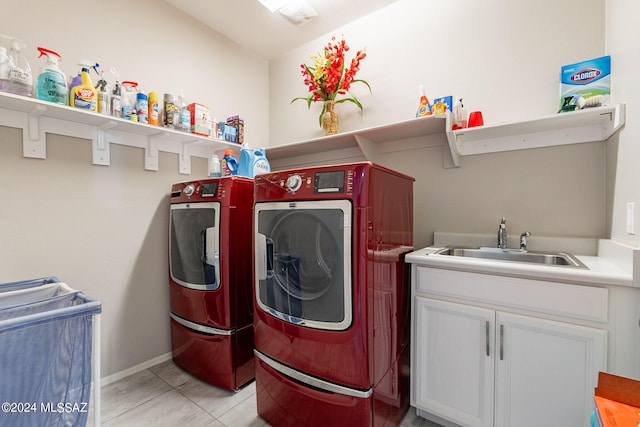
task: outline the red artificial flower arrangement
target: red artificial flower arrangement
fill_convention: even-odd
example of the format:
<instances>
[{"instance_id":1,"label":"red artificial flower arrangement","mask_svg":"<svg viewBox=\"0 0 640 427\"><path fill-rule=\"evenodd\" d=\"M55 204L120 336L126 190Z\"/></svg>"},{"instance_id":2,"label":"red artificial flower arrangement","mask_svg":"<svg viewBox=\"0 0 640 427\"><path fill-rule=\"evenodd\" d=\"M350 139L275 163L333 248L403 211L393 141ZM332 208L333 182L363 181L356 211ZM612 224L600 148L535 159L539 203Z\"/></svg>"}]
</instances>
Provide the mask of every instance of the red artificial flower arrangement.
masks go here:
<instances>
[{"instance_id":1,"label":"red artificial flower arrangement","mask_svg":"<svg viewBox=\"0 0 640 427\"><path fill-rule=\"evenodd\" d=\"M298 100L306 100L309 109L312 102L323 101L333 101L337 103L352 102L363 112L363 107L354 94L349 91L352 84L357 82L365 84L371 93L371 86L364 80L354 78L360 67L360 61L366 57L364 50L358 50L349 67L345 67L345 53L350 49L344 39L337 41L334 35L321 54L310 55L314 62L312 66L301 64L301 72L310 93L307 97L298 97L293 99L291 103ZM319 120L322 127L322 117L326 110L324 105ZM338 100L337 95L348 95Z\"/></svg>"}]
</instances>

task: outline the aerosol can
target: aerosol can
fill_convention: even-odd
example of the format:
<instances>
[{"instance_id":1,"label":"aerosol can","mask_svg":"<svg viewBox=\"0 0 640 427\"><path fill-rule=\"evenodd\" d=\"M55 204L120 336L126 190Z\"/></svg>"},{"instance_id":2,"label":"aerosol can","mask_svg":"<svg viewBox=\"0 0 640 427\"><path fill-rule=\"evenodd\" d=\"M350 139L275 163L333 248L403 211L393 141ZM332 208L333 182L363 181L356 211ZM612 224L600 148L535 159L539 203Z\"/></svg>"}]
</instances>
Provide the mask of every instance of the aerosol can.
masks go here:
<instances>
[{"instance_id":1,"label":"aerosol can","mask_svg":"<svg viewBox=\"0 0 640 427\"><path fill-rule=\"evenodd\" d=\"M67 80L65 75L58 66L58 62L62 57L55 51L41 47L36 47L40 53L39 58L46 55L46 63L37 78L35 91L36 98L47 101L61 104L68 105L68 97Z\"/></svg>"},{"instance_id":2,"label":"aerosol can","mask_svg":"<svg viewBox=\"0 0 640 427\"><path fill-rule=\"evenodd\" d=\"M0 61L5 60L0 69L0 91L31 97L33 90L33 78L30 66L20 49L26 46L18 39L13 37L0 34L3 45L8 45L8 52L6 46L0 54L1 58L6 50L7 54Z\"/></svg>"}]
</instances>

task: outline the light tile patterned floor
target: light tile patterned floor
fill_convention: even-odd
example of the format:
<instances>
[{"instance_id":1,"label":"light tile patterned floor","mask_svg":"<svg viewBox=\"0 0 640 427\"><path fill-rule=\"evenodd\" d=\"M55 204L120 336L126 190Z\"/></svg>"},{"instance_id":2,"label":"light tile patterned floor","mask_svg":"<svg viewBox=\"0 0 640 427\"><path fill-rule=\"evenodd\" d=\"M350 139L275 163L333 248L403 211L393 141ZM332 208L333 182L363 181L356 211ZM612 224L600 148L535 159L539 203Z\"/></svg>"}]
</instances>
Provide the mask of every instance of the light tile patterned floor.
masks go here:
<instances>
[{"instance_id":1,"label":"light tile patterned floor","mask_svg":"<svg viewBox=\"0 0 640 427\"><path fill-rule=\"evenodd\" d=\"M209 385L191 376L180 369L170 360L111 384L102 387L101 411L102 425L106 427L137 427L142 426L165 427L258 427L269 425L257 415L256 406L255 382L235 393ZM402 427L438 427L438 425L416 416L415 411L412 407L402 423ZM94 426L91 414L87 426Z\"/></svg>"}]
</instances>

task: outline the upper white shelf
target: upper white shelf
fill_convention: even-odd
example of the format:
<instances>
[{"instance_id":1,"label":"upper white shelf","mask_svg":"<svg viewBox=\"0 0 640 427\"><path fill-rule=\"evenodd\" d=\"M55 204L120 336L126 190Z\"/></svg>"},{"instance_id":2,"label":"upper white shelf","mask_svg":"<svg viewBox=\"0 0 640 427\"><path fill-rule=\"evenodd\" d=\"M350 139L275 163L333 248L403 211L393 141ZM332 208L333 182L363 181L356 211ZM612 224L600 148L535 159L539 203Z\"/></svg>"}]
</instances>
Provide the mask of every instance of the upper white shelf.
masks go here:
<instances>
[{"instance_id":1,"label":"upper white shelf","mask_svg":"<svg viewBox=\"0 0 640 427\"><path fill-rule=\"evenodd\" d=\"M444 134L448 123L448 117L443 115L412 119L391 124L357 130L334 135L316 138L279 146L269 147L266 152L269 159L277 159L300 156L325 151L356 147L360 148L366 158L371 159L375 158L373 146L377 143L407 139L436 134Z\"/></svg>"},{"instance_id":2,"label":"upper white shelf","mask_svg":"<svg viewBox=\"0 0 640 427\"><path fill-rule=\"evenodd\" d=\"M452 131L448 135L452 150L461 156L515 150L598 141L605 141L622 127L625 122L625 105L620 103L615 105L592 108L571 112L557 114L533 120L478 127Z\"/></svg>"},{"instance_id":3,"label":"upper white shelf","mask_svg":"<svg viewBox=\"0 0 640 427\"><path fill-rule=\"evenodd\" d=\"M35 158L46 158L46 133L51 133L93 140L93 164L110 165L109 143L113 143L143 148L145 152L145 170L158 170L158 151L165 151L179 154L179 173L190 174L190 156L207 157L209 152L231 148L237 153L241 149L239 144L157 126L140 123L87 111L23 96L0 92L0 125L23 129L23 156Z\"/></svg>"}]
</instances>

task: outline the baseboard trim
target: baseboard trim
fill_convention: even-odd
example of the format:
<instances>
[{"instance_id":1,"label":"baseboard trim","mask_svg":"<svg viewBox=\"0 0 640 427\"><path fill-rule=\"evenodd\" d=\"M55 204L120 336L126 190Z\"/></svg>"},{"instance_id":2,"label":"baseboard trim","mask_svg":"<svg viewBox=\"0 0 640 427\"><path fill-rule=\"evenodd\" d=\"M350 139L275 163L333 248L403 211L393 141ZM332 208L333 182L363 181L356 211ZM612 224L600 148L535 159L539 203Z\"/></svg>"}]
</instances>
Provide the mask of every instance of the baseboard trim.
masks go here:
<instances>
[{"instance_id":1,"label":"baseboard trim","mask_svg":"<svg viewBox=\"0 0 640 427\"><path fill-rule=\"evenodd\" d=\"M171 352L166 353L161 355L144 362L140 364L136 365L124 370L105 377L101 377L101 387L102 387L134 374L142 371L158 364L169 360L173 357Z\"/></svg>"}]
</instances>

